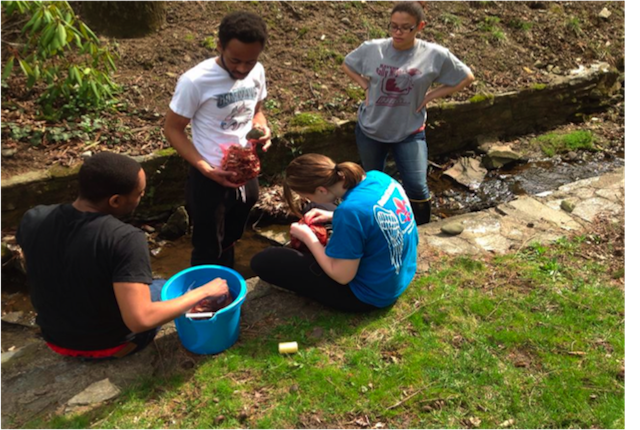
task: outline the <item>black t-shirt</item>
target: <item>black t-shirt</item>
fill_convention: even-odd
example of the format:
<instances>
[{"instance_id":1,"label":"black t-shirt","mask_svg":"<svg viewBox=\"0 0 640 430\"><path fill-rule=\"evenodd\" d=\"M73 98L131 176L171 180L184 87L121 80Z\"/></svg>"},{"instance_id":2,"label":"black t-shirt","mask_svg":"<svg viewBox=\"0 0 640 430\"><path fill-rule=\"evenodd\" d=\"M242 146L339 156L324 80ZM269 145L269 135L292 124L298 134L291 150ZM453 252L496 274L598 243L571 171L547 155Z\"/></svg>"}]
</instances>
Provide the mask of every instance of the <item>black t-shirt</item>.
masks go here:
<instances>
[{"instance_id":1,"label":"black t-shirt","mask_svg":"<svg viewBox=\"0 0 640 430\"><path fill-rule=\"evenodd\" d=\"M62 347L79 350L91 350L111 348L129 340L134 336L124 323L116 300L113 286L114 282L152 283L152 277L148 246L144 233L139 229L124 223L113 216L101 213L81 212L68 203L64 205L38 206L28 211L22 219L17 234L17 239L25 254L31 299L38 315L36 321L41 328L45 340Z\"/></svg>"}]
</instances>

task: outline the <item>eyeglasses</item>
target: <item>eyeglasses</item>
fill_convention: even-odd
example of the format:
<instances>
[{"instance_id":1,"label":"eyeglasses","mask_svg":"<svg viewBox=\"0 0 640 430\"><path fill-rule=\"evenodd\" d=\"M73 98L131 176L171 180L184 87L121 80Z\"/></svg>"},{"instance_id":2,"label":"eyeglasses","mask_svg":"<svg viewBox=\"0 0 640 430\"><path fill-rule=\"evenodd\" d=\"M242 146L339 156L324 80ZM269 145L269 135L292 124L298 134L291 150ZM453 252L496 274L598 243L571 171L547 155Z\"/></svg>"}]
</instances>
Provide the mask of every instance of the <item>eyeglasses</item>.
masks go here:
<instances>
[{"instance_id":1,"label":"eyeglasses","mask_svg":"<svg viewBox=\"0 0 640 430\"><path fill-rule=\"evenodd\" d=\"M411 27L400 27L392 23L388 25L388 29L390 33L400 32L401 34L409 32L409 33L416 29L417 25L417 24Z\"/></svg>"}]
</instances>

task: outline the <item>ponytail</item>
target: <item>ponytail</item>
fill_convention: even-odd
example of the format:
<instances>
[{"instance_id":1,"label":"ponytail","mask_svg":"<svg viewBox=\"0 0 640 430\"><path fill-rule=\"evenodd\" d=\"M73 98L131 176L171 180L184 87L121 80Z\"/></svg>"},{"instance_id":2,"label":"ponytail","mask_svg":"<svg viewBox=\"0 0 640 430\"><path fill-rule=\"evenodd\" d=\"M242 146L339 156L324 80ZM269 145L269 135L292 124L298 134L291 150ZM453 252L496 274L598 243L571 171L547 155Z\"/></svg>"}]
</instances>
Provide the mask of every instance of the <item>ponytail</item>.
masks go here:
<instances>
[{"instance_id":1,"label":"ponytail","mask_svg":"<svg viewBox=\"0 0 640 430\"><path fill-rule=\"evenodd\" d=\"M344 180L344 189L350 189L356 186L362 179L365 173L362 167L355 163L351 162L344 162L336 165L330 158L319 154L305 154L293 160L286 169L285 180L283 187L285 200L294 214L301 217L299 205L295 204L292 192L308 194L314 194L318 187L323 187L328 188Z\"/></svg>"}]
</instances>

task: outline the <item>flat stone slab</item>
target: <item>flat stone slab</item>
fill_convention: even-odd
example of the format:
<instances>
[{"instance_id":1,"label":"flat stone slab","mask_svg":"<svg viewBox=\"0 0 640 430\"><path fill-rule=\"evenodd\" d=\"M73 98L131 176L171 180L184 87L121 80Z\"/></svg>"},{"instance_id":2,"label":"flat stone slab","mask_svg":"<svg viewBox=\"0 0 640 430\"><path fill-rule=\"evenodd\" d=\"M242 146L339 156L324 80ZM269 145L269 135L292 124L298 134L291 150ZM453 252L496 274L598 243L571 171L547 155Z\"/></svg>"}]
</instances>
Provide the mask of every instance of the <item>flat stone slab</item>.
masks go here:
<instances>
[{"instance_id":1,"label":"flat stone slab","mask_svg":"<svg viewBox=\"0 0 640 430\"><path fill-rule=\"evenodd\" d=\"M577 230L582 227L572 217L561 211L553 210L543 203L532 197L524 196L508 203L499 206L500 209L512 216L536 222L544 220L561 228L567 230Z\"/></svg>"},{"instance_id":2,"label":"flat stone slab","mask_svg":"<svg viewBox=\"0 0 640 430\"><path fill-rule=\"evenodd\" d=\"M85 390L71 398L66 404L71 407L76 406L90 405L107 401L117 397L120 393L120 389L110 382L109 378L107 378L90 385Z\"/></svg>"},{"instance_id":3,"label":"flat stone slab","mask_svg":"<svg viewBox=\"0 0 640 430\"><path fill-rule=\"evenodd\" d=\"M577 204L573 210L572 214L581 218L591 223L598 215L605 213L616 215L622 211L622 206L609 200L600 197L596 197L591 199L585 200Z\"/></svg>"}]
</instances>

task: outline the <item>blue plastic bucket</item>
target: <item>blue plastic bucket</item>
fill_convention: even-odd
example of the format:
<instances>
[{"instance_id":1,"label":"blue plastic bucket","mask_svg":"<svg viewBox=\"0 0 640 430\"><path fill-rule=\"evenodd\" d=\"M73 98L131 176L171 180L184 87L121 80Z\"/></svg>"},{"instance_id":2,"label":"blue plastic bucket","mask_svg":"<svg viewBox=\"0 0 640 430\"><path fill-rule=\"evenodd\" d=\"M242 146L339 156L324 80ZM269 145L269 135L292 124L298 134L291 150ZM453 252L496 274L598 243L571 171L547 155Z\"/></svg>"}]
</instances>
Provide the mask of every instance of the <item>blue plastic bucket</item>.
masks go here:
<instances>
[{"instance_id":1,"label":"blue plastic bucket","mask_svg":"<svg viewBox=\"0 0 640 430\"><path fill-rule=\"evenodd\" d=\"M218 311L210 319L191 319L182 315L175 320L179 338L186 349L197 354L215 354L230 348L237 340L239 335L241 306L247 296L246 283L240 274L230 268L214 265L204 265L188 268L178 273L169 279L164 285L161 292L162 301L170 300L181 296L190 289L197 288L217 278L222 278L226 280L231 294L234 299L230 305Z\"/></svg>"}]
</instances>

